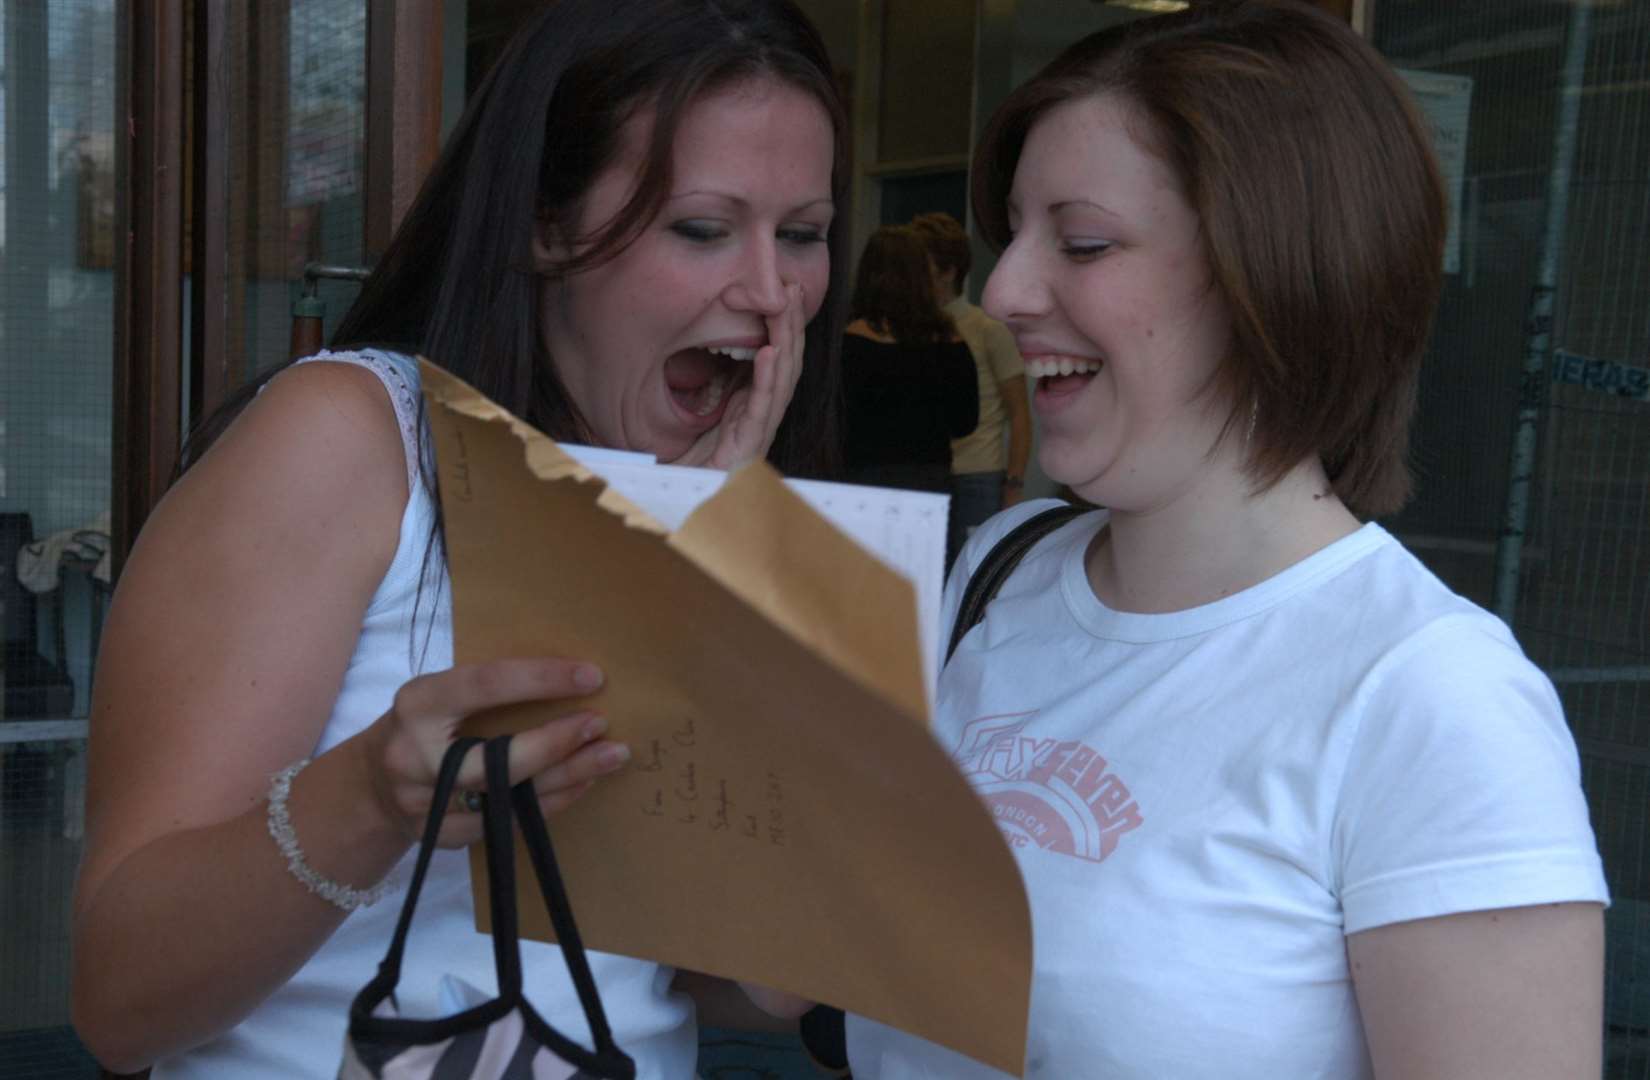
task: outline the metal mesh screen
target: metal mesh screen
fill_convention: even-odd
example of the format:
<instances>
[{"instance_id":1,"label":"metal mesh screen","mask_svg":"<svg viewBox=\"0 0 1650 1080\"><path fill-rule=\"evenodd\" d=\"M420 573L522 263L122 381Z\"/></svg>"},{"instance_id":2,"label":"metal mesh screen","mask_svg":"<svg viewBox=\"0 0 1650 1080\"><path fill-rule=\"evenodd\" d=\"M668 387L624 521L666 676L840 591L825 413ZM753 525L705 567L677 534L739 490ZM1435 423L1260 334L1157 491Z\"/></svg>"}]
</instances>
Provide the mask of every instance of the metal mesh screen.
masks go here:
<instances>
[{"instance_id":1,"label":"metal mesh screen","mask_svg":"<svg viewBox=\"0 0 1650 1080\"><path fill-rule=\"evenodd\" d=\"M1583 779L1613 895L1608 924L1606 1075L1650 1079L1650 873L1645 828L1650 795L1650 329L1650 5L1636 0L1381 0L1375 6L1374 42L1401 71L1456 77L1470 92L1470 106L1447 134L1465 140L1456 175L1460 192L1457 255L1424 371L1417 437L1418 493L1414 504L1390 524L1452 587L1508 618L1525 649L1556 683L1582 752Z\"/></svg>"},{"instance_id":2,"label":"metal mesh screen","mask_svg":"<svg viewBox=\"0 0 1650 1080\"><path fill-rule=\"evenodd\" d=\"M101 615L108 593L97 559L106 542L111 463L116 0L0 0L0 379L0 596L6 629L5 708L0 713L0 1077L96 1077L98 1070L68 1027L68 911L83 829L85 720ZM268 5L240 2L225 5L227 49L219 76L229 104L230 271L227 339L245 376L285 357L293 296L306 261L358 262L361 248L360 181L364 141L365 0L298 0ZM342 314L354 286L326 284L341 295L329 305L329 323ZM18 547L30 541L45 555L17 561Z\"/></svg>"},{"instance_id":3,"label":"metal mesh screen","mask_svg":"<svg viewBox=\"0 0 1650 1080\"><path fill-rule=\"evenodd\" d=\"M0 0L0 343L0 609L6 630L0 715L0 1076L59 1078L96 1076L95 1066L68 1028L68 901L81 846L85 723L95 630L106 591L99 563L107 544L111 459L114 202L114 0Z\"/></svg>"},{"instance_id":4,"label":"metal mesh screen","mask_svg":"<svg viewBox=\"0 0 1650 1080\"><path fill-rule=\"evenodd\" d=\"M0 781L0 927L0 1076L53 1080L96 1077L96 1066L68 1027L69 899L80 854L80 822L75 804L81 788L70 776L83 776L83 741L46 740L0 744L4 773Z\"/></svg>"}]
</instances>

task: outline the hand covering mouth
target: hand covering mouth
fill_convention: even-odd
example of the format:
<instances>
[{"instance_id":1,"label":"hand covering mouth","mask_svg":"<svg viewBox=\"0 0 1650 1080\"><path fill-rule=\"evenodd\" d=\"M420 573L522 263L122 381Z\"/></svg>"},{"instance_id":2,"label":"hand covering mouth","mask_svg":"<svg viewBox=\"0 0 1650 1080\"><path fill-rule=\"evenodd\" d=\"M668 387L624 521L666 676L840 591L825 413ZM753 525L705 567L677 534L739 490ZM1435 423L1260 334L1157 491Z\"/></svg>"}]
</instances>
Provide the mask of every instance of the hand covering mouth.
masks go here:
<instances>
[{"instance_id":1,"label":"hand covering mouth","mask_svg":"<svg viewBox=\"0 0 1650 1080\"><path fill-rule=\"evenodd\" d=\"M675 403L688 414L699 417L712 417L731 394L751 381L753 369L750 362L757 350L753 348L719 347L713 349L693 348L680 351L667 359L664 368L665 383Z\"/></svg>"}]
</instances>

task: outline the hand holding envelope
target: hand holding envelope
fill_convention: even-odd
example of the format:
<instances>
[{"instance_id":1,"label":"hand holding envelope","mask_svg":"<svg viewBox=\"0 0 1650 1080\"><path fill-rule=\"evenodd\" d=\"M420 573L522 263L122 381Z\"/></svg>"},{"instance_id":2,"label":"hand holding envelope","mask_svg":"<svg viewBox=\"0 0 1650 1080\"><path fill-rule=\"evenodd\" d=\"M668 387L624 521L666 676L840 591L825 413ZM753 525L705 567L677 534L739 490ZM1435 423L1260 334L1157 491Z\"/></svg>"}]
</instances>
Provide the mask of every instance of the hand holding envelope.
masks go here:
<instances>
[{"instance_id":1,"label":"hand holding envelope","mask_svg":"<svg viewBox=\"0 0 1650 1080\"><path fill-rule=\"evenodd\" d=\"M551 823L563 874L587 946L782 989L908 1030L1017 1075L1022 1071L1031 970L1030 916L1018 869L994 822L929 731L914 593L908 582L832 527L762 463L738 471L671 533L554 444L427 361L422 375L439 473L453 596L455 663L508 655L559 655L597 661L608 675L605 687L591 700L635 754L631 768L604 781ZM536 706L507 708L476 719L475 734L517 730L543 720ZM523 934L551 941L549 923L522 882Z\"/></svg>"}]
</instances>

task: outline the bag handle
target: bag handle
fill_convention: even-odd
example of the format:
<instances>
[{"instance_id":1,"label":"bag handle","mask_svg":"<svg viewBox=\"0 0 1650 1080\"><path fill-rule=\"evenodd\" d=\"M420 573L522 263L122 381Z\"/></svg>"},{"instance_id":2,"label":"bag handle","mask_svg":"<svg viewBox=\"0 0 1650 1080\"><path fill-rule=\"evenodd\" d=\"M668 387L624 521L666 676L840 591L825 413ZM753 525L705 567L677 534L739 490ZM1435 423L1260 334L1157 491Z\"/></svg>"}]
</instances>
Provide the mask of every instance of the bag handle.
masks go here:
<instances>
[{"instance_id":1,"label":"bag handle","mask_svg":"<svg viewBox=\"0 0 1650 1080\"><path fill-rule=\"evenodd\" d=\"M494 956L500 998L515 1004L520 998L523 982L515 891L513 817L519 817L564 955L586 1011L593 1014L592 1025L611 1046L606 1020L549 846L548 835L529 779L512 790L509 780L509 734L487 740L465 736L451 742L441 762L415 868L392 940L375 983L397 983L412 919L464 757L474 746L483 745L486 793L482 813Z\"/></svg>"},{"instance_id":2,"label":"bag handle","mask_svg":"<svg viewBox=\"0 0 1650 1080\"><path fill-rule=\"evenodd\" d=\"M516 885L512 805L508 758L511 736L502 735L487 739L483 748L486 783L486 792L483 808L484 851L487 870L494 956L500 998L515 1004L520 1001L523 981L516 902Z\"/></svg>"},{"instance_id":3,"label":"bag handle","mask_svg":"<svg viewBox=\"0 0 1650 1080\"><path fill-rule=\"evenodd\" d=\"M616 1049L580 934L571 914L571 907L557 863L546 824L531 781L525 781L511 791L516 819L520 822L524 841L563 956L583 1007L595 1046L600 1050Z\"/></svg>"},{"instance_id":4,"label":"bag handle","mask_svg":"<svg viewBox=\"0 0 1650 1080\"><path fill-rule=\"evenodd\" d=\"M390 947L376 975L350 1003L350 1036L386 1045L427 1044L473 1032L517 1009L527 1030L540 1047L583 1070L579 1075L635 1080L634 1061L615 1045L561 882L530 778L512 788L509 781L509 735L488 739L482 747L486 792L481 813L498 996L453 1015L429 1020L374 1016L377 1006L394 995L411 921L464 756L483 740L465 737L454 741L443 756L414 872ZM519 818L562 949L595 1043L594 1050L585 1048L548 1025L524 998L516 894L514 822Z\"/></svg>"},{"instance_id":5,"label":"bag handle","mask_svg":"<svg viewBox=\"0 0 1650 1080\"><path fill-rule=\"evenodd\" d=\"M987 606L1022 559L1044 537L1074 518L1088 512L1088 508L1068 504L1050 508L1033 515L1006 534L987 554L967 583L945 656L947 663L965 636L983 617Z\"/></svg>"},{"instance_id":6,"label":"bag handle","mask_svg":"<svg viewBox=\"0 0 1650 1080\"><path fill-rule=\"evenodd\" d=\"M389 948L379 967L379 975L372 985L387 984L386 991L391 990L398 981L405 947L411 923L425 877L436 848L440 830L456 784L457 774L468 751L482 742L478 737L457 738L450 744L441 761L415 867Z\"/></svg>"}]
</instances>

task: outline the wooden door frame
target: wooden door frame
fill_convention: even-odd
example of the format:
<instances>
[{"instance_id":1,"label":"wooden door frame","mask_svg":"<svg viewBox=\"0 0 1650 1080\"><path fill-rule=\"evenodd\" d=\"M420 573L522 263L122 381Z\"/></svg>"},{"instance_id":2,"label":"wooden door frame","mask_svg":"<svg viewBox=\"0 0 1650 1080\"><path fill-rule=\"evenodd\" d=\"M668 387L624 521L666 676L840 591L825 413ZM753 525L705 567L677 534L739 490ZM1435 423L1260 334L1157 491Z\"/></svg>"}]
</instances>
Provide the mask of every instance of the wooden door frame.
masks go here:
<instances>
[{"instance_id":1,"label":"wooden door frame","mask_svg":"<svg viewBox=\"0 0 1650 1080\"><path fill-rule=\"evenodd\" d=\"M111 496L114 571L117 576L139 528L166 488L180 445L182 311L184 0L123 0L116 9L117 72L115 282Z\"/></svg>"},{"instance_id":2,"label":"wooden door frame","mask_svg":"<svg viewBox=\"0 0 1650 1080\"><path fill-rule=\"evenodd\" d=\"M113 353L112 548L116 576L140 528L169 485L189 418L206 415L229 395L242 370L230 331L239 322L227 308L234 299L226 285L229 247L228 124L233 104L224 74L226 57L244 51L251 21L247 0L120 0L116 15L117 82L115 308ZM364 212L364 248L372 258L383 250L440 149L443 0L362 0L367 10ZM183 356L184 265L191 267L189 356ZM192 65L185 60L191 32L195 47ZM189 415L183 408L184 389L191 391ZM186 77L192 92L186 114Z\"/></svg>"},{"instance_id":3,"label":"wooden door frame","mask_svg":"<svg viewBox=\"0 0 1650 1080\"><path fill-rule=\"evenodd\" d=\"M443 1L367 0L367 85L364 223L364 247L368 260L375 260L387 247L390 239L412 203L440 148L443 95Z\"/></svg>"}]
</instances>

